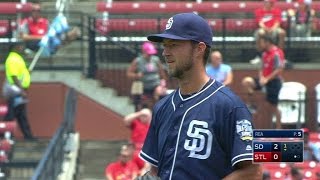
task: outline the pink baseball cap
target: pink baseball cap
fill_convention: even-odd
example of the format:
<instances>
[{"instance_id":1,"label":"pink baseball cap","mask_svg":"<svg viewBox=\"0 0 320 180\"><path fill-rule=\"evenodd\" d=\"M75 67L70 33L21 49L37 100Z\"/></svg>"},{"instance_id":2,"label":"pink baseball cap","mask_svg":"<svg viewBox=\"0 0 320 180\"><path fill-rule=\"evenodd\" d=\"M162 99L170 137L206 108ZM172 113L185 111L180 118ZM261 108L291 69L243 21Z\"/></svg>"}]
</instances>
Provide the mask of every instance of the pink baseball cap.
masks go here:
<instances>
[{"instance_id":1,"label":"pink baseball cap","mask_svg":"<svg viewBox=\"0 0 320 180\"><path fill-rule=\"evenodd\" d=\"M150 42L144 42L142 46L142 51L147 54L150 55L158 54L157 53L157 51L154 45Z\"/></svg>"}]
</instances>

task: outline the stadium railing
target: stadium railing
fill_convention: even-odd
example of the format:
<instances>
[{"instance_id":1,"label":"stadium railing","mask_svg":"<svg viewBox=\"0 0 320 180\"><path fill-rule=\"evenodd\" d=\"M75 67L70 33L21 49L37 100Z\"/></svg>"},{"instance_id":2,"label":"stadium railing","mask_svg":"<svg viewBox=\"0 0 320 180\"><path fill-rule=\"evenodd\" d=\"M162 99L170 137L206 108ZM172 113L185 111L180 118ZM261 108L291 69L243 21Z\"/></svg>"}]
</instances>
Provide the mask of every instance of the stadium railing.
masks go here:
<instances>
[{"instance_id":1,"label":"stadium railing","mask_svg":"<svg viewBox=\"0 0 320 180\"><path fill-rule=\"evenodd\" d=\"M71 136L74 131L75 125L75 116L77 100L77 94L74 89L70 88L67 92L65 97L64 112L64 116L60 126L56 131L54 135L51 139L40 161L32 160L19 160L10 161L0 162L0 168L5 174L6 179L10 174L10 168L29 170L33 173L32 180L55 180L61 171L64 157L68 152L67 146L70 146L69 141L69 136ZM24 176L27 176L31 173L14 174L15 178L28 178Z\"/></svg>"},{"instance_id":2,"label":"stadium railing","mask_svg":"<svg viewBox=\"0 0 320 180\"><path fill-rule=\"evenodd\" d=\"M61 172L63 162L65 154L69 152L66 149L68 138L70 134L74 132L75 124L75 118L77 99L77 92L73 89L69 89L66 96L64 112L64 118L60 126L50 141L48 146L42 158L38 164L31 179L34 180L53 180L57 179L57 177Z\"/></svg>"}]
</instances>

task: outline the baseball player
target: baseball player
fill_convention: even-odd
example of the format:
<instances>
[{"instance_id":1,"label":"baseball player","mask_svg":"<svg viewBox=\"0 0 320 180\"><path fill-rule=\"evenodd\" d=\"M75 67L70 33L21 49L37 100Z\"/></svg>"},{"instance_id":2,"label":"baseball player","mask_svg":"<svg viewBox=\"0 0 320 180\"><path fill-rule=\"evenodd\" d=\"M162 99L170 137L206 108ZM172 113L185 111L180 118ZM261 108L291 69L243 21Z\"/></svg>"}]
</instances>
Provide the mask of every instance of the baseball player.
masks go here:
<instances>
[{"instance_id":1,"label":"baseball player","mask_svg":"<svg viewBox=\"0 0 320 180\"><path fill-rule=\"evenodd\" d=\"M164 48L163 55L168 66L169 75L178 79L179 88L169 95L160 100L154 107L152 120L150 126L140 157L151 164L153 164L148 176L156 176L162 179L204 180L205 179L215 180L220 179L262 179L262 173L258 165L252 164L252 130L251 115L245 105L231 90L215 80L208 77L205 70L205 65L212 46L212 31L205 19L193 13L184 13L175 15L168 20L165 31L161 34L156 34L148 36L148 40L162 43Z\"/></svg>"}]
</instances>

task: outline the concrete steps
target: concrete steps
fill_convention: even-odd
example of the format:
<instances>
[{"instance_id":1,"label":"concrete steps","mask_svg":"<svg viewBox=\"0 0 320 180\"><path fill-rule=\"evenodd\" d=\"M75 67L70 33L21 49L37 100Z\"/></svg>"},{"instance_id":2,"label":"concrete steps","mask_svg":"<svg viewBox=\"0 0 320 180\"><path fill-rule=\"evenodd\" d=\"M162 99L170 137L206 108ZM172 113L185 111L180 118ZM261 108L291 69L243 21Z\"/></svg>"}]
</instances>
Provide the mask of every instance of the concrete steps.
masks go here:
<instances>
[{"instance_id":1,"label":"concrete steps","mask_svg":"<svg viewBox=\"0 0 320 180\"><path fill-rule=\"evenodd\" d=\"M22 141L16 141L15 143L13 152L11 162L22 162L20 161L27 162L39 162L43 155L48 145L49 141L48 139L40 139L42 140L34 141L26 141L20 140ZM21 180L30 179L30 178L33 174L34 170L34 168L9 168L8 171L9 177L6 179L11 180L17 180L17 179Z\"/></svg>"},{"instance_id":2,"label":"concrete steps","mask_svg":"<svg viewBox=\"0 0 320 180\"><path fill-rule=\"evenodd\" d=\"M97 80L84 78L81 72L69 71L61 71L57 72L49 71L34 71L32 74L32 82L60 82L74 88L79 92L85 95L100 104L123 116L128 114L134 112L134 107L129 97L123 96L116 96L115 90L108 88L101 87L101 83Z\"/></svg>"},{"instance_id":3,"label":"concrete steps","mask_svg":"<svg viewBox=\"0 0 320 180\"><path fill-rule=\"evenodd\" d=\"M126 141L82 141L81 143L79 165L78 163L79 170L77 179L86 180L103 180L105 179L104 175L105 167L111 162L116 160L121 146L122 145L126 143Z\"/></svg>"}]
</instances>

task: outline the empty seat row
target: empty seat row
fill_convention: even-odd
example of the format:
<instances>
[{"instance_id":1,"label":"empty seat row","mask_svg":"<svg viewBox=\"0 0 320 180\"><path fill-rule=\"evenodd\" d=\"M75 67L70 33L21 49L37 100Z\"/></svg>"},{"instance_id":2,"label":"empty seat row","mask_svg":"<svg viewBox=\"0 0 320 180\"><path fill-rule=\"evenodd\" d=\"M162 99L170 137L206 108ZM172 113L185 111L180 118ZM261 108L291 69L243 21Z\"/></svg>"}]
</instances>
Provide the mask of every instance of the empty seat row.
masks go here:
<instances>
[{"instance_id":1,"label":"empty seat row","mask_svg":"<svg viewBox=\"0 0 320 180\"><path fill-rule=\"evenodd\" d=\"M10 2L0 2L0 14L16 14L22 12L30 12L32 9L32 3L26 3Z\"/></svg>"},{"instance_id":2,"label":"empty seat row","mask_svg":"<svg viewBox=\"0 0 320 180\"><path fill-rule=\"evenodd\" d=\"M159 19L161 20L155 19L111 19L105 20L101 18L96 20L96 28L100 33L105 34L109 32L118 31L132 32L133 31L150 31L155 32L159 30L163 30L167 22L167 19ZM229 19L225 19L225 30L228 32L253 32L258 27L256 21L253 19L241 19L231 18ZM208 22L215 32L222 32L224 24L223 19L208 19ZM316 26L320 29L320 19L315 19ZM282 27L286 28L288 25L287 21L282 21Z\"/></svg>"},{"instance_id":3,"label":"empty seat row","mask_svg":"<svg viewBox=\"0 0 320 180\"><path fill-rule=\"evenodd\" d=\"M262 164L262 166L263 170L269 172L271 180L272 179L283 179L287 178L290 174L291 167L289 164L285 163L269 163L267 164ZM320 172L320 164L313 161L306 161L302 163L295 163L294 166L295 167L299 169L300 169L301 173L305 179L317 179L317 173Z\"/></svg>"},{"instance_id":4,"label":"empty seat row","mask_svg":"<svg viewBox=\"0 0 320 180\"><path fill-rule=\"evenodd\" d=\"M96 4L96 8L98 12L120 13L171 13L186 12L195 11L201 13L252 13L256 9L263 6L263 1L254 1L250 2L246 1L242 1L208 2L204 2L200 3L194 2L159 2L152 1L140 2L129 1L123 2L113 2L109 3L105 1L101 1ZM297 3L293 2L291 3L281 2L277 2L276 6L283 10L296 7ZM311 7L316 10L320 10L320 1L314 1Z\"/></svg>"}]
</instances>

